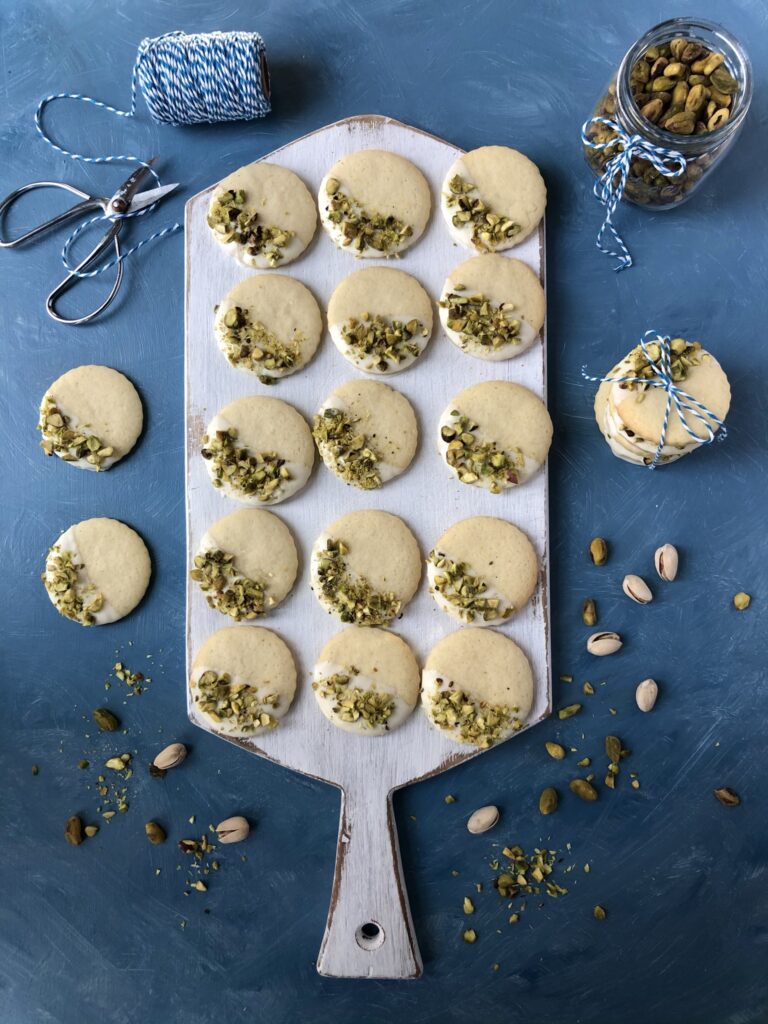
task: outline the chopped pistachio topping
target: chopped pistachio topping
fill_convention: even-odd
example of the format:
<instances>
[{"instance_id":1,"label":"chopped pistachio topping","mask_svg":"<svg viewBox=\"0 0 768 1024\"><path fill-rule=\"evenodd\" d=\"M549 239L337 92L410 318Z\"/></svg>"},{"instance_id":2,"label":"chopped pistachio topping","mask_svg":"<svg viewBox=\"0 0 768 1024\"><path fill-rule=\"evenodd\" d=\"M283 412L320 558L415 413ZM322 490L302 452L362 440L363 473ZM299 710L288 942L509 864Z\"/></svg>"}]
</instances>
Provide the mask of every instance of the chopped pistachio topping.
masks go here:
<instances>
[{"instance_id":1,"label":"chopped pistachio topping","mask_svg":"<svg viewBox=\"0 0 768 1024\"><path fill-rule=\"evenodd\" d=\"M551 880L557 858L557 851L535 848L532 855L526 854L520 846L504 847L503 854L509 862L505 869L494 880L494 885L500 895L506 899L513 899L520 896L538 895L543 892L553 898L566 895L568 890Z\"/></svg>"},{"instance_id":2,"label":"chopped pistachio topping","mask_svg":"<svg viewBox=\"0 0 768 1024\"><path fill-rule=\"evenodd\" d=\"M285 256L282 250L294 236L295 232L275 226L266 226L258 223L259 218L257 212L246 205L247 194L243 189L234 190L222 190L217 193L211 206L207 220L209 226L223 243L234 241L245 247L248 254L252 256L264 255L269 266L275 268Z\"/></svg>"},{"instance_id":3,"label":"chopped pistachio topping","mask_svg":"<svg viewBox=\"0 0 768 1024\"><path fill-rule=\"evenodd\" d=\"M495 249L519 233L520 226L507 217L494 212L481 198L475 185L468 182L457 174L449 181L449 192L445 194L446 203L449 208L456 208L452 218L453 225L458 228L464 228L471 225L471 243L477 248L485 251Z\"/></svg>"},{"instance_id":4,"label":"chopped pistachio topping","mask_svg":"<svg viewBox=\"0 0 768 1024\"><path fill-rule=\"evenodd\" d=\"M211 435L204 435L201 453L204 459L209 460L214 471L212 482L216 488L227 484L244 495L257 497L259 501L270 501L276 497L285 481L293 478L283 459L273 452L253 453L247 448L239 448L235 444L238 434L237 428L231 427L226 430L219 430Z\"/></svg>"},{"instance_id":5,"label":"chopped pistachio topping","mask_svg":"<svg viewBox=\"0 0 768 1024\"><path fill-rule=\"evenodd\" d=\"M412 319L406 322L377 315L372 316L366 312L359 318L352 318L343 325L341 333L344 341L358 358L372 359L376 368L385 372L391 365L398 365L410 356L414 359L420 354L423 346L414 339L418 336L425 339L429 333L419 319Z\"/></svg>"},{"instance_id":6,"label":"chopped pistachio topping","mask_svg":"<svg viewBox=\"0 0 768 1024\"><path fill-rule=\"evenodd\" d=\"M447 325L450 330L460 335L461 346L478 345L489 351L497 351L505 346L520 344L520 320L511 315L515 307L513 303L495 304L483 294L464 295L464 286L456 285L438 304L447 311Z\"/></svg>"},{"instance_id":7,"label":"chopped pistachio topping","mask_svg":"<svg viewBox=\"0 0 768 1024\"><path fill-rule=\"evenodd\" d=\"M337 408L327 408L322 413L314 417L312 433L321 455L325 461L326 455L330 459L337 474L348 483L365 490L380 488L382 481L376 465L381 460L378 452L368 444L367 436L355 430L356 420L352 420L347 414Z\"/></svg>"},{"instance_id":8,"label":"chopped pistachio topping","mask_svg":"<svg viewBox=\"0 0 768 1024\"><path fill-rule=\"evenodd\" d=\"M259 321L252 322L248 310L236 305L225 312L221 320L222 342L226 356L232 366L246 369L257 374L260 381L265 384L274 384L276 378L293 369L300 359L300 350L304 337L299 331L295 331L291 340L287 345L282 342Z\"/></svg>"},{"instance_id":9,"label":"chopped pistachio topping","mask_svg":"<svg viewBox=\"0 0 768 1024\"><path fill-rule=\"evenodd\" d=\"M55 454L65 461L72 462L84 460L95 467L97 471L101 469L101 462L114 454L114 448L104 444L97 436L84 429L75 429L70 426L70 420L56 404L52 396L46 395L42 404L38 428L42 433L41 447L47 456Z\"/></svg>"},{"instance_id":10,"label":"chopped pistachio topping","mask_svg":"<svg viewBox=\"0 0 768 1024\"><path fill-rule=\"evenodd\" d=\"M522 451L516 448L511 453L499 449L494 441L480 441L475 434L478 425L456 410L450 412L453 422L441 427L441 438L447 444L446 461L456 472L461 483L474 484L483 479L489 481L488 488L492 493L497 494L510 484L515 485L520 482L520 470L524 469L525 461Z\"/></svg>"},{"instance_id":11,"label":"chopped pistachio topping","mask_svg":"<svg viewBox=\"0 0 768 1024\"><path fill-rule=\"evenodd\" d=\"M342 541L328 538L326 548L317 559L317 575L323 597L338 613L343 622L361 625L386 625L399 614L402 603L393 592L377 593L365 577L353 577L346 566L345 556L350 550Z\"/></svg>"},{"instance_id":12,"label":"chopped pistachio topping","mask_svg":"<svg viewBox=\"0 0 768 1024\"><path fill-rule=\"evenodd\" d=\"M210 607L230 616L237 621L254 619L263 613L267 607L274 603L274 599L266 597L264 586L260 582L239 574L234 565L234 556L219 549L213 549L196 556L194 561L195 567L190 573L190 577L200 585Z\"/></svg>"},{"instance_id":13,"label":"chopped pistachio topping","mask_svg":"<svg viewBox=\"0 0 768 1024\"><path fill-rule=\"evenodd\" d=\"M430 696L432 719L436 725L445 730L458 731L462 741L484 748L491 747L510 726L516 731L521 728L522 722L516 715L518 708L504 705L494 705L484 701L477 701L462 690L453 689L450 683L446 689L442 688L442 679L437 680L441 688Z\"/></svg>"},{"instance_id":14,"label":"chopped pistachio topping","mask_svg":"<svg viewBox=\"0 0 768 1024\"><path fill-rule=\"evenodd\" d=\"M350 667L349 674L337 673L312 683L312 687L325 699L333 702L332 710L344 723L362 722L364 726L371 728L388 727L388 722L395 708L395 700L392 694L368 689L364 690L352 684L353 678L358 674L356 669Z\"/></svg>"},{"instance_id":15,"label":"chopped pistachio topping","mask_svg":"<svg viewBox=\"0 0 768 1024\"><path fill-rule=\"evenodd\" d=\"M470 573L467 563L453 561L440 552L432 550L427 560L441 572L434 575L432 582L435 592L457 609L461 618L471 624L477 617L486 622L508 618L514 611L512 604L504 606L500 598L488 596L488 586L483 579Z\"/></svg>"},{"instance_id":16,"label":"chopped pistachio topping","mask_svg":"<svg viewBox=\"0 0 768 1024\"><path fill-rule=\"evenodd\" d=\"M275 693L259 696L255 687L244 683L232 683L230 675L225 673L220 676L214 671L203 672L198 681L195 701L199 709L204 712L216 723L223 722L235 726L240 730L249 732L261 729L274 729L278 724L278 719L267 710L279 707L279 697Z\"/></svg>"},{"instance_id":17,"label":"chopped pistachio topping","mask_svg":"<svg viewBox=\"0 0 768 1024\"><path fill-rule=\"evenodd\" d=\"M706 356L699 342L689 342L681 338L675 338L670 341L670 372L673 382L678 383L686 379L688 370L692 366L700 364ZM633 375L650 381L657 376L657 372L647 356L658 366L660 366L661 348L657 342L651 342L646 345L648 356L643 352L642 346L636 346L626 358ZM644 392L649 384L624 382L619 384L620 388L630 390L639 389Z\"/></svg>"},{"instance_id":18,"label":"chopped pistachio topping","mask_svg":"<svg viewBox=\"0 0 768 1024\"><path fill-rule=\"evenodd\" d=\"M84 567L82 563L74 563L71 552L54 545L48 553L45 572L40 576L58 611L64 616L85 626L95 625L95 615L103 606L104 601L103 596L92 584L84 582L81 573Z\"/></svg>"},{"instance_id":19,"label":"chopped pistachio topping","mask_svg":"<svg viewBox=\"0 0 768 1024\"><path fill-rule=\"evenodd\" d=\"M386 216L376 212L364 209L359 202L342 191L338 180L331 178L326 183L326 192L328 196L327 219L340 228L343 238L342 244L346 247L351 247L360 253L370 248L387 255L397 252L413 233L413 228L392 216Z\"/></svg>"}]
</instances>

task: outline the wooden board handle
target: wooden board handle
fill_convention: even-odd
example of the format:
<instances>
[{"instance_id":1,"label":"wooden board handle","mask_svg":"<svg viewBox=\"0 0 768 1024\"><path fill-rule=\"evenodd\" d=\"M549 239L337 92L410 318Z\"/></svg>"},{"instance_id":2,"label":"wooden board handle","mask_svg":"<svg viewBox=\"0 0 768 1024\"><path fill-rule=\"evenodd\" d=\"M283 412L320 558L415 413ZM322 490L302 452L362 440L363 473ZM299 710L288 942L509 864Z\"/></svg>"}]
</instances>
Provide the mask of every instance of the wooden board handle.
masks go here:
<instances>
[{"instance_id":1,"label":"wooden board handle","mask_svg":"<svg viewBox=\"0 0 768 1024\"><path fill-rule=\"evenodd\" d=\"M342 791L339 837L331 902L324 936L317 963L318 972L325 976L344 978L402 979L419 977L423 968L414 932L403 879L391 795L363 793L351 789Z\"/></svg>"}]
</instances>

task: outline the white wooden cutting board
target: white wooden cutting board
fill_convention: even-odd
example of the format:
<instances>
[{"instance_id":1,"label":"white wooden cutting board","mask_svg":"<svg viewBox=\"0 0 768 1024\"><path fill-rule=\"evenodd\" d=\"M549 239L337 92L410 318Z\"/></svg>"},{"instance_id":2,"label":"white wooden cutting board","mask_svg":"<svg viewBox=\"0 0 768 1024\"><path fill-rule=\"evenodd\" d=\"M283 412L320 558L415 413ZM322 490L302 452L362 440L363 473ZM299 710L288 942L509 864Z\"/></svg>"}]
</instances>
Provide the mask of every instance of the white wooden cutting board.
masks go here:
<instances>
[{"instance_id":1,"label":"white wooden cutting board","mask_svg":"<svg viewBox=\"0 0 768 1024\"><path fill-rule=\"evenodd\" d=\"M232 741L255 754L338 786L342 791L339 845L327 925L318 961L320 973L340 977L408 978L422 973L402 876L390 798L395 789L453 766L478 753L445 739L417 709L401 728L381 738L357 737L330 725L316 705L310 686L313 664L324 644L341 625L322 610L309 588L308 554L322 529L351 509L379 508L402 516L417 538L425 557L448 525L471 515L496 515L510 520L527 532L538 552L542 570L538 590L527 608L502 627L529 655L536 683L535 703L526 726L540 722L551 710L548 604L548 518L546 470L523 486L499 495L457 483L443 462L436 445L438 416L457 391L486 379L512 379L546 398L545 340L510 362L486 362L466 356L443 335L435 314L435 329L427 350L411 368L385 380L408 397L419 420L420 446L409 470L377 491L367 493L344 485L317 460L314 475L298 496L271 508L291 528L300 551L300 572L292 595L259 623L276 631L289 644L298 665L299 685L294 705L275 731L251 741ZM234 284L253 272L237 264L212 238L205 219L212 186L186 203L186 460L188 561L210 523L239 507L212 487L200 455L201 437L210 418L226 403L248 394L267 394L291 402L309 422L320 403L338 383L358 375L326 334L311 365L269 388L230 366L217 347L212 330L214 307ZM440 184L448 168L461 151L436 137L381 116L360 116L329 125L263 158L296 171L315 196L324 173L343 155L362 148L388 149L412 160L430 181L434 209L422 238L393 265L415 276L436 301L449 270L472 254L453 243L439 209ZM313 243L301 258L280 271L296 277L312 291L324 311L335 285L353 270L387 261L358 261L346 251L339 251L319 227ZM394 627L422 662L436 641L456 627L436 606L423 578L419 592ZM208 635L232 622L208 606L197 586L187 584L187 665ZM528 263L544 282L544 225L509 254ZM196 713L188 694L189 717L197 725L215 734L209 722ZM506 754L514 762L514 746Z\"/></svg>"}]
</instances>

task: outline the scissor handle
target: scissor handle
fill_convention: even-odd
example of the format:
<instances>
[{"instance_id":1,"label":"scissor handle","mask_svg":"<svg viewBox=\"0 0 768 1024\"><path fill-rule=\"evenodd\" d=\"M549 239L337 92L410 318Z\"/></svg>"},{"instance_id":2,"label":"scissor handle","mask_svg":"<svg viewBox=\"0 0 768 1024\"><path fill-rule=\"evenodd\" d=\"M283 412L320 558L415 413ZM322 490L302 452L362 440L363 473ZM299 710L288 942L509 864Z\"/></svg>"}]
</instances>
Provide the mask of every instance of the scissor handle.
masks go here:
<instances>
[{"instance_id":1,"label":"scissor handle","mask_svg":"<svg viewBox=\"0 0 768 1024\"><path fill-rule=\"evenodd\" d=\"M50 230L91 210L103 209L105 201L66 183L44 181L30 183L17 189L0 202L0 225L2 225L5 215L10 208L20 197L28 192L41 188L54 188L67 191L81 198L81 202L17 238L7 240L0 237L0 248L13 248L34 238Z\"/></svg>"},{"instance_id":2,"label":"scissor handle","mask_svg":"<svg viewBox=\"0 0 768 1024\"><path fill-rule=\"evenodd\" d=\"M49 315L59 323L74 325L86 323L94 319L108 307L116 296L123 278L123 267L119 242L119 234L123 225L123 220L115 220L105 235L94 248L47 297L46 308ZM80 274L98 259L110 244L114 244L116 263L116 274L113 286L107 297L99 306L89 313L77 318L67 318L57 312L55 305L59 297L81 280Z\"/></svg>"}]
</instances>

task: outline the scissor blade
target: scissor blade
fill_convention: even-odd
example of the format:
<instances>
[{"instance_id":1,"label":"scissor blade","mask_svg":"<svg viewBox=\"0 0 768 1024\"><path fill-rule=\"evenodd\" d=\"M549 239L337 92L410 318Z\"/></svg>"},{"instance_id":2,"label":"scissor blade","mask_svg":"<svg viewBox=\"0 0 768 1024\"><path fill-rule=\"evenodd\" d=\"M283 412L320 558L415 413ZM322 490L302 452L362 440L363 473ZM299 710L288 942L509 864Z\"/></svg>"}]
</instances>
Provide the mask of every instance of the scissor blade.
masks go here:
<instances>
[{"instance_id":1,"label":"scissor blade","mask_svg":"<svg viewBox=\"0 0 768 1024\"><path fill-rule=\"evenodd\" d=\"M134 196L129 207L130 212L135 212L144 208L158 201L179 187L179 183L172 183L139 193Z\"/></svg>"}]
</instances>

